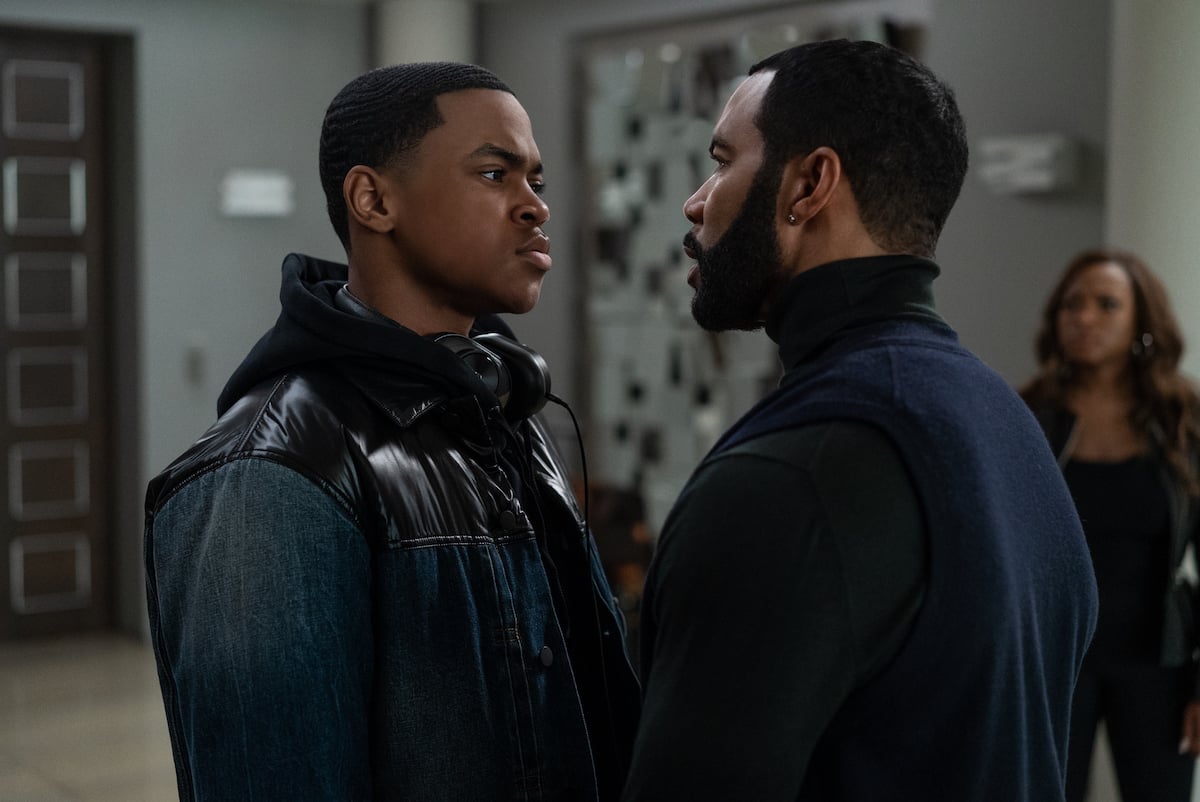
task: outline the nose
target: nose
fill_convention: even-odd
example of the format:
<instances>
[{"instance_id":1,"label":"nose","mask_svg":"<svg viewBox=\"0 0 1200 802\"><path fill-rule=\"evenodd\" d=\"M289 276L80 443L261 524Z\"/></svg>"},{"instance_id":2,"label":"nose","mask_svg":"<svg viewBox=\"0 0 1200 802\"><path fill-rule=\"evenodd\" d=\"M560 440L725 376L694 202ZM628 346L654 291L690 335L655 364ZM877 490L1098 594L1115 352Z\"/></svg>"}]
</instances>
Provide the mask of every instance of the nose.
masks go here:
<instances>
[{"instance_id":1,"label":"nose","mask_svg":"<svg viewBox=\"0 0 1200 802\"><path fill-rule=\"evenodd\" d=\"M530 188L528 198L514 209L514 218L518 223L536 227L542 225L550 219L550 211L548 206L541 196L536 193Z\"/></svg>"},{"instance_id":2,"label":"nose","mask_svg":"<svg viewBox=\"0 0 1200 802\"><path fill-rule=\"evenodd\" d=\"M683 211L684 215L691 223L699 225L703 219L703 211L707 193L707 182L699 187L685 202L683 206Z\"/></svg>"},{"instance_id":3,"label":"nose","mask_svg":"<svg viewBox=\"0 0 1200 802\"><path fill-rule=\"evenodd\" d=\"M1090 324L1096 319L1098 311L1093 304L1083 304L1070 311L1070 315L1077 323L1084 324Z\"/></svg>"}]
</instances>

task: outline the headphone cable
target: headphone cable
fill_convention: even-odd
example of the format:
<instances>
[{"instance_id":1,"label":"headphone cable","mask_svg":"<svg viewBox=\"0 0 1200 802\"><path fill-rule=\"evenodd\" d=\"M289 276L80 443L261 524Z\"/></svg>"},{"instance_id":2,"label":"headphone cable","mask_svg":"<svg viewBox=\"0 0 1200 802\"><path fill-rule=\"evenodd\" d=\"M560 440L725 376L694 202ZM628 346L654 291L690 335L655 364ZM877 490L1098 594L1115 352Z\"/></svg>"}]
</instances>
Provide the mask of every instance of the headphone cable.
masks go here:
<instances>
[{"instance_id":1,"label":"headphone cable","mask_svg":"<svg viewBox=\"0 0 1200 802\"><path fill-rule=\"evenodd\" d=\"M544 397L549 401L561 407L567 411L573 425L578 443L583 487L582 500L586 567L589 580L589 593L598 641L600 664L601 668L600 673L607 719L610 744L613 759L619 761L621 752L617 748L615 723L609 686L605 642L605 633L602 627L597 599L597 591L592 580L593 561L599 561L594 551L594 540L590 528L590 494L585 449L580 425L574 412L566 401L548 391Z\"/></svg>"}]
</instances>

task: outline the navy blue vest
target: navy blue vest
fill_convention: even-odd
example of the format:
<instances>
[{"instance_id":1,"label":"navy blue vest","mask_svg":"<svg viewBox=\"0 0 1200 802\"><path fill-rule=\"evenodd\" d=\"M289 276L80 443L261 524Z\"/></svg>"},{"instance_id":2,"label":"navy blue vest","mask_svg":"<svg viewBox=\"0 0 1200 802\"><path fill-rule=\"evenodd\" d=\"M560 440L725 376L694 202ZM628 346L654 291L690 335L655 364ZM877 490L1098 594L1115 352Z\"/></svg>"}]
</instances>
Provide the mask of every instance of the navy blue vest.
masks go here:
<instances>
[{"instance_id":1,"label":"navy blue vest","mask_svg":"<svg viewBox=\"0 0 1200 802\"><path fill-rule=\"evenodd\" d=\"M902 455L918 493L928 533L930 560L926 595L911 634L895 660L882 673L854 693L822 737L809 766L800 800L952 800L956 802L1048 802L1062 799L1070 705L1076 676L1096 623L1097 595L1090 559L1074 505L1041 430L1022 401L998 375L962 347L949 327L924 321L889 320L843 330L812 360L787 375L783 386L750 410L714 447L713 454L763 434L821 420L850 419L874 425L889 436Z\"/></svg>"}]
</instances>

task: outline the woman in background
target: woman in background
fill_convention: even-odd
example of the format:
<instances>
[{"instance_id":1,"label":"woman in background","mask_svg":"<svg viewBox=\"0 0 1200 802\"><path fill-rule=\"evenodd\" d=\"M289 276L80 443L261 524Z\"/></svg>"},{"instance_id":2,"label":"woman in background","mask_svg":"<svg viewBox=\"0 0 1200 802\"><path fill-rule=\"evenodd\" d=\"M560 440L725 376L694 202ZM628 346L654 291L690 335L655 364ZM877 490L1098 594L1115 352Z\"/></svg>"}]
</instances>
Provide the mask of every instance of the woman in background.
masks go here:
<instances>
[{"instance_id":1,"label":"woman in background","mask_svg":"<svg viewBox=\"0 0 1200 802\"><path fill-rule=\"evenodd\" d=\"M1188 802L1195 760L1200 751L1200 695L1196 683L1197 632L1194 624L1196 589L1194 544L1200 531L1200 401L1191 383L1177 370L1184 343L1162 283L1137 256L1114 248L1083 251L1069 263L1047 301L1036 343L1039 371L1020 392L1042 424L1077 505L1092 555L1101 599L1097 630L1082 669L1073 703L1067 776L1067 802L1085 799L1096 726L1105 720L1123 802Z\"/></svg>"}]
</instances>

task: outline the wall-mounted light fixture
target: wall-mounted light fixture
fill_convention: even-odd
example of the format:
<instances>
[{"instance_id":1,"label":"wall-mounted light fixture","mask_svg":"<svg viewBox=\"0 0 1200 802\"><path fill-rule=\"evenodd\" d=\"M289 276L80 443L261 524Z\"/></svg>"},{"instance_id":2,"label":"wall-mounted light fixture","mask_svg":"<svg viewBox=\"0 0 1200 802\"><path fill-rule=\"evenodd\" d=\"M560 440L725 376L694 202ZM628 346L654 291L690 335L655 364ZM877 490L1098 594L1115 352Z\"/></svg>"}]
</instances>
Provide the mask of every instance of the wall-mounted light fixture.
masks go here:
<instances>
[{"instance_id":1,"label":"wall-mounted light fixture","mask_svg":"<svg viewBox=\"0 0 1200 802\"><path fill-rule=\"evenodd\" d=\"M236 169L228 172L222 179L220 185L220 210L223 215L233 217L287 217L294 211L294 184L290 176L280 170L260 169Z\"/></svg>"},{"instance_id":2,"label":"wall-mounted light fixture","mask_svg":"<svg viewBox=\"0 0 1200 802\"><path fill-rule=\"evenodd\" d=\"M1078 141L1064 134L1047 133L989 137L981 140L977 149L980 161L978 173L983 182L993 191L1000 194L1038 194L1064 191L1074 186L1079 181L1081 145Z\"/></svg>"}]
</instances>

